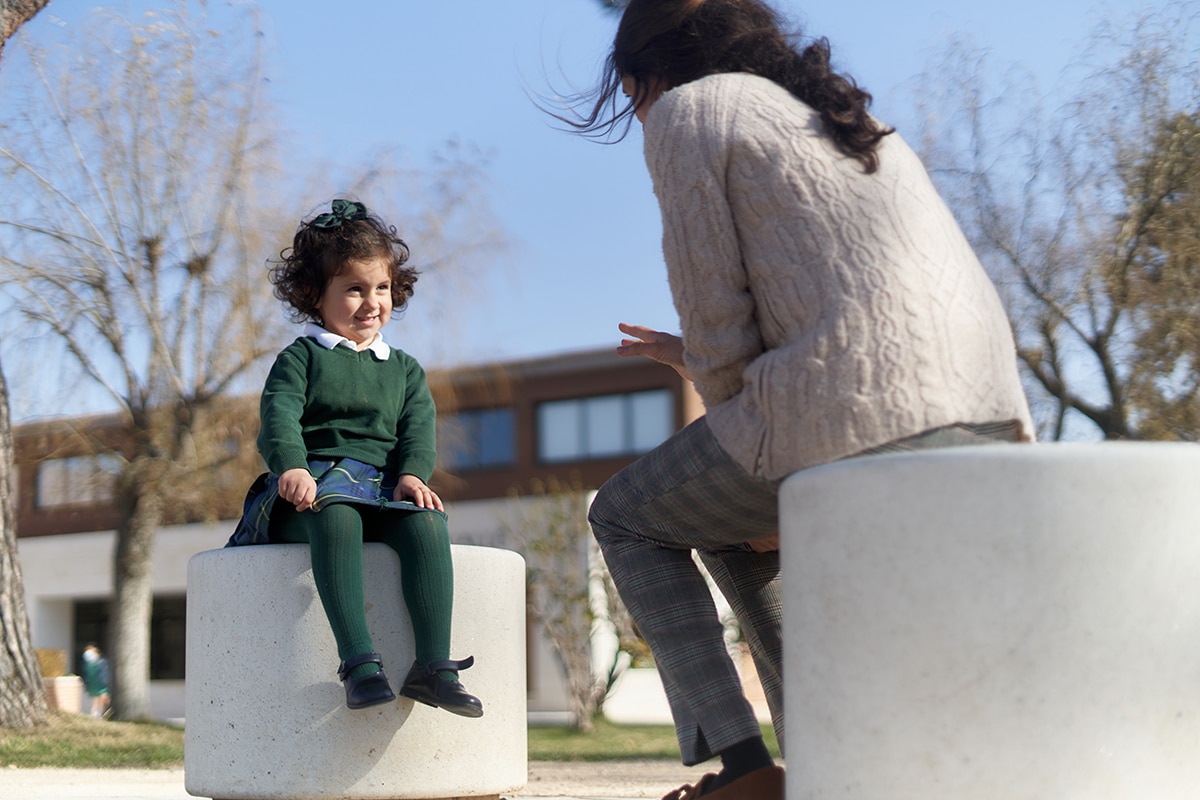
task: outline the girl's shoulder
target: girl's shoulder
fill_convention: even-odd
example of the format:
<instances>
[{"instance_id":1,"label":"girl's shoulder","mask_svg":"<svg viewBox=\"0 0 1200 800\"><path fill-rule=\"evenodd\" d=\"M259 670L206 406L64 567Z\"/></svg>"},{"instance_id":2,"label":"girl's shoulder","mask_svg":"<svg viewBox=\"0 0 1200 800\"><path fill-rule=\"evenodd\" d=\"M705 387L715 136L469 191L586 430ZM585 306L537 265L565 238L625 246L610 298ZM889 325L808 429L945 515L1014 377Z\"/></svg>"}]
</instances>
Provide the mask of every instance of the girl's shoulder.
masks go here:
<instances>
[{"instance_id":1,"label":"girl's shoulder","mask_svg":"<svg viewBox=\"0 0 1200 800\"><path fill-rule=\"evenodd\" d=\"M308 336L299 336L280 351L279 356L287 354L292 355L307 355L314 351L319 345L314 339Z\"/></svg>"},{"instance_id":2,"label":"girl's shoulder","mask_svg":"<svg viewBox=\"0 0 1200 800\"><path fill-rule=\"evenodd\" d=\"M296 339L277 353L274 362L277 367L289 365L307 364L312 361L316 349L312 346L317 343L309 337L301 336Z\"/></svg>"},{"instance_id":3,"label":"girl's shoulder","mask_svg":"<svg viewBox=\"0 0 1200 800\"><path fill-rule=\"evenodd\" d=\"M400 348L390 344L389 361L397 364L407 372L419 372L423 374L424 370L420 363L416 358Z\"/></svg>"}]
</instances>

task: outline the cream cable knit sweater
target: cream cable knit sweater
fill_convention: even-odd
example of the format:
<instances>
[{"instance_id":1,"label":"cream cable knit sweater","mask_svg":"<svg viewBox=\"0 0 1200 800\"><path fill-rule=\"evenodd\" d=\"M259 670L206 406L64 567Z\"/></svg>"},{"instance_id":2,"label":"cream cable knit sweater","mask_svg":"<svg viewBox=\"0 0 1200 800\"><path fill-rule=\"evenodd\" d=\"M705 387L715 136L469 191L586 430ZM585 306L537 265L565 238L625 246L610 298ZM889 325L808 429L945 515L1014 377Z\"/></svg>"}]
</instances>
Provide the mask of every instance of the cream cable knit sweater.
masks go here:
<instances>
[{"instance_id":1,"label":"cream cable knit sweater","mask_svg":"<svg viewBox=\"0 0 1200 800\"><path fill-rule=\"evenodd\" d=\"M681 319L686 364L707 407L709 425L725 450L748 471L772 479L943 425L1020 420L1024 438L1032 439L1032 423L1018 376L1012 334L995 289L913 151L894 133L879 147L880 169L871 176L834 148L816 112L767 79L736 72L708 77L664 93L651 108L644 125L645 155L662 212L664 254L674 302Z\"/></svg>"}]
</instances>

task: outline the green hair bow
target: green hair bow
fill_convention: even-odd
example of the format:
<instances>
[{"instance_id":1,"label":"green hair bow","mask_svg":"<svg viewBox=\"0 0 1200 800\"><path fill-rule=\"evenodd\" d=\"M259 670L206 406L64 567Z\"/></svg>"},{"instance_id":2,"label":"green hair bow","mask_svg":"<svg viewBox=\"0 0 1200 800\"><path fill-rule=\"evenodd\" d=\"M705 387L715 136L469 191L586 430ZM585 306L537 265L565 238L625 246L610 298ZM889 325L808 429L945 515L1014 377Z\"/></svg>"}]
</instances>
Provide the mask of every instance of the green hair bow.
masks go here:
<instances>
[{"instance_id":1,"label":"green hair bow","mask_svg":"<svg viewBox=\"0 0 1200 800\"><path fill-rule=\"evenodd\" d=\"M318 215L310 224L314 227L326 229L340 227L344 222L367 219L368 214L365 204L358 202L335 198L332 202L332 212Z\"/></svg>"}]
</instances>

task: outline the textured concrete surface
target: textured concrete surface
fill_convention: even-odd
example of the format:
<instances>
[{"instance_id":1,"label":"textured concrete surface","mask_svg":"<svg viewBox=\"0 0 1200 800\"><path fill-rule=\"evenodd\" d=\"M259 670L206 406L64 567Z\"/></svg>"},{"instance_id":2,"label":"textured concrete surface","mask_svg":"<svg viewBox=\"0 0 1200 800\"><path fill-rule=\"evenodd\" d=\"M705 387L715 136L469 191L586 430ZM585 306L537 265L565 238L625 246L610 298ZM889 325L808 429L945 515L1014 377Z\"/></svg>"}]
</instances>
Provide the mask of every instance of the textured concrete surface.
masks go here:
<instances>
[{"instance_id":1,"label":"textured concrete surface","mask_svg":"<svg viewBox=\"0 0 1200 800\"><path fill-rule=\"evenodd\" d=\"M791 758L787 789L790 797L888 800L1191 800L1200 788L1200 446L1177 443L1078 443L961 448L848 460L799 473L785 481L781 493L786 628L785 665Z\"/></svg>"},{"instance_id":2,"label":"textured concrete surface","mask_svg":"<svg viewBox=\"0 0 1200 800\"><path fill-rule=\"evenodd\" d=\"M537 798L541 800L631 800L635 798L659 798L684 783L694 782L707 770L703 767L688 768L670 761L630 761L589 763L533 762L529 764L527 785L518 792L501 795L506 798ZM0 769L0 800L193 800L185 789L183 770L19 769Z\"/></svg>"},{"instance_id":3,"label":"textured concrete surface","mask_svg":"<svg viewBox=\"0 0 1200 800\"><path fill-rule=\"evenodd\" d=\"M405 699L364 709L349 710L335 670L339 662L333 637L314 585L307 545L270 545L209 551L195 555L189 562L188 587L185 764L187 790L197 795L232 800L364 800L496 795L520 789L526 782L525 573L523 558L510 550L454 545L455 587L451 657L475 656L475 665L461 674L462 682L484 702L484 717L470 720ZM364 550L364 582L368 625L394 689L398 689L415 657L411 623L402 598L398 558L385 544L367 544Z\"/></svg>"}]
</instances>

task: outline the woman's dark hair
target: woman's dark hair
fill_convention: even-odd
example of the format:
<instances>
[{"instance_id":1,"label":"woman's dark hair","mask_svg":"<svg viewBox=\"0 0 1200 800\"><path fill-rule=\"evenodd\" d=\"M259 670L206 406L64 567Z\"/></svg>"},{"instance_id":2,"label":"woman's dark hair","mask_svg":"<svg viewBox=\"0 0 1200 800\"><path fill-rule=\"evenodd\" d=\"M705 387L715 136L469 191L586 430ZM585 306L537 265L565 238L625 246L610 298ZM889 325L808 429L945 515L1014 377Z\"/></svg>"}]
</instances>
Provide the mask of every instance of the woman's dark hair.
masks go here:
<instances>
[{"instance_id":1,"label":"woman's dark hair","mask_svg":"<svg viewBox=\"0 0 1200 800\"><path fill-rule=\"evenodd\" d=\"M317 306L330 280L342 271L349 262L383 259L389 264L393 310L402 310L413 293L418 271L405 265L410 255L408 248L395 229L357 203L335 199L332 213L323 213L301 223L295 233L292 246L281 251L279 258L270 268L270 279L274 287L275 296L290 306L292 321L308 321L323 324Z\"/></svg>"},{"instance_id":2,"label":"woman's dark hair","mask_svg":"<svg viewBox=\"0 0 1200 800\"><path fill-rule=\"evenodd\" d=\"M659 80L671 89L709 75L732 72L747 72L772 80L818 112L837 149L860 162L868 174L878 169L877 145L894 130L882 125L867 112L872 97L852 80L831 70L829 43L824 37L801 49L794 43L799 36L785 34L780 16L761 0L631 0L624 11L599 87L584 97L594 100L591 111L577 120L563 120L586 135L608 139L623 122L617 141L627 133L635 109L650 91L651 81ZM634 96L621 107L622 77L632 76L637 86Z\"/></svg>"}]
</instances>

